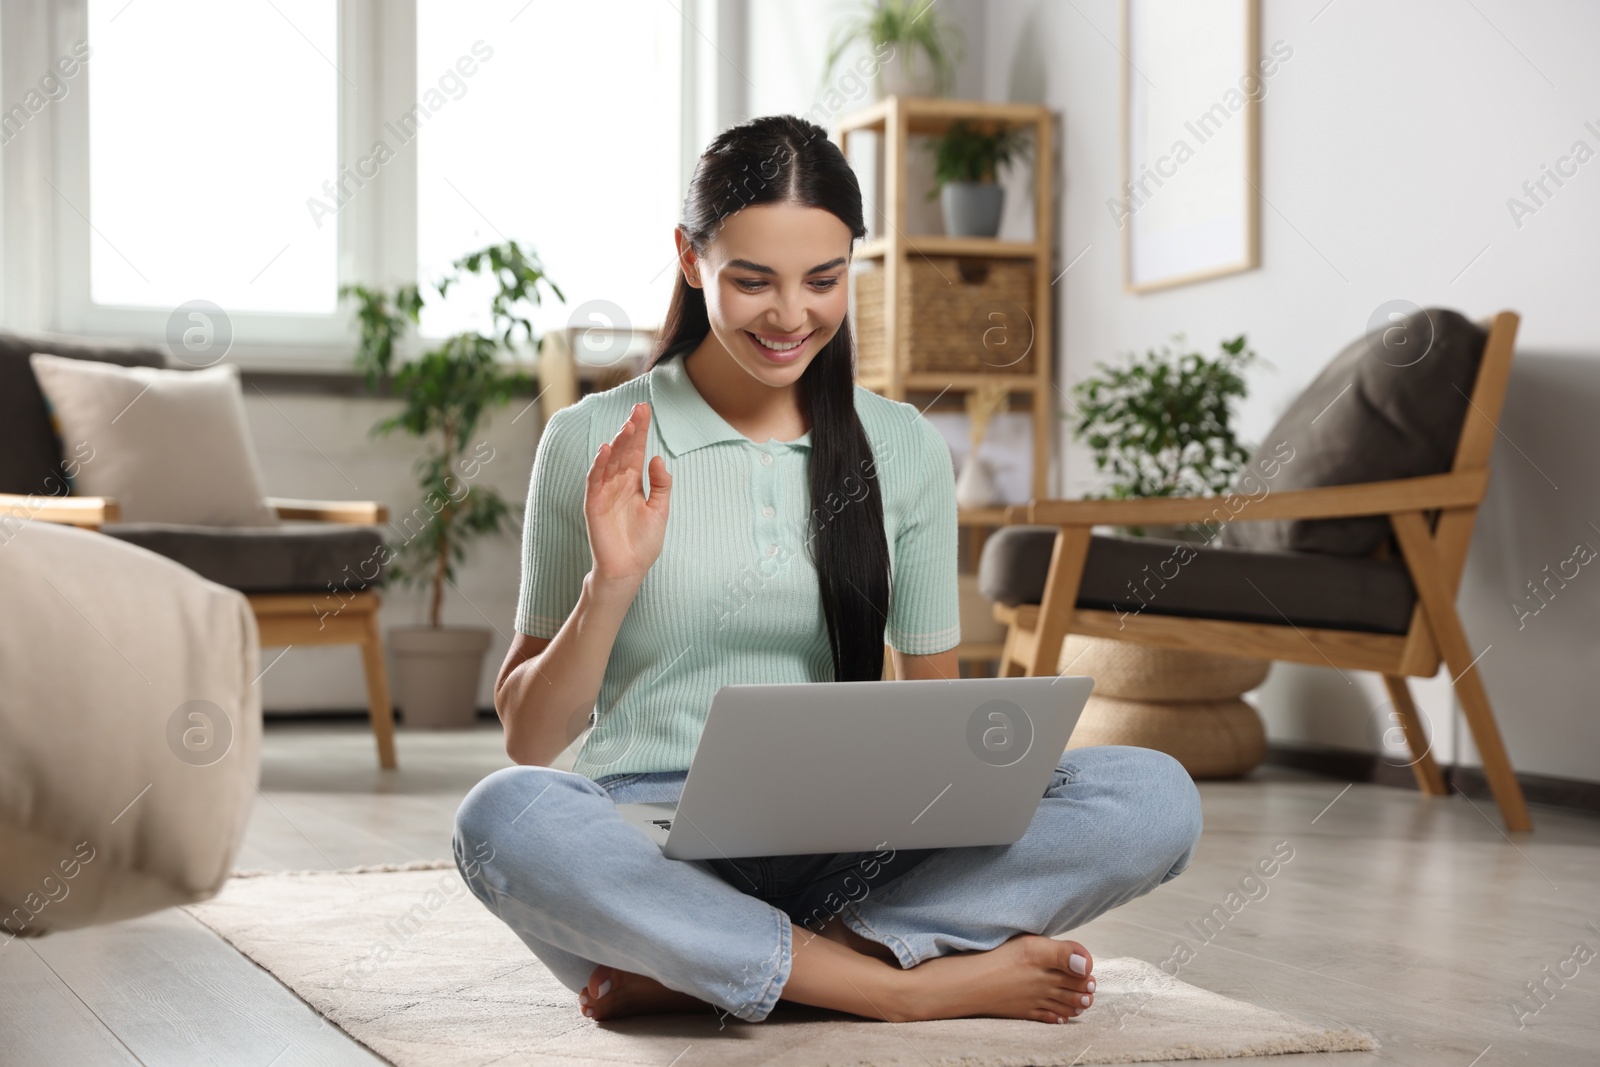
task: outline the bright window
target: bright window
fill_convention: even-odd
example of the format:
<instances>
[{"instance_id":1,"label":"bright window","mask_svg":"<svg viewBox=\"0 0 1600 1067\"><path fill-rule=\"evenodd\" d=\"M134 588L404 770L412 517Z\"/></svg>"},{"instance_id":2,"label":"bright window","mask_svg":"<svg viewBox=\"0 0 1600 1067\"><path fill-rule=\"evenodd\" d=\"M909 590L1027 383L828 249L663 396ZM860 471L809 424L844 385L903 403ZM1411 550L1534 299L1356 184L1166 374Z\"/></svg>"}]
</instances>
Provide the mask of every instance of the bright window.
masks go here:
<instances>
[{"instance_id":1,"label":"bright window","mask_svg":"<svg viewBox=\"0 0 1600 1067\"><path fill-rule=\"evenodd\" d=\"M586 325L611 326L617 310L634 327L658 325L670 298L675 256L672 233L678 215L681 20L675 5L654 0L516 0L466 5L452 0L417 0L417 102L429 112L417 125L419 279L430 282L461 254L510 239L533 249L566 297L565 305L550 297L534 319L538 332L566 325L587 301L605 302L580 318ZM423 331L438 336L471 326L485 327L485 288L462 287L424 316Z\"/></svg>"},{"instance_id":2,"label":"bright window","mask_svg":"<svg viewBox=\"0 0 1600 1067\"><path fill-rule=\"evenodd\" d=\"M331 218L314 219L306 201L327 196L323 184L338 179L337 128L341 76L332 65L337 55L337 0L274 0L270 3L219 3L214 0L89 0L89 202L58 207L90 219L90 297L95 304L169 309L192 299L207 299L232 311L328 313L336 306L337 226Z\"/></svg>"}]
</instances>

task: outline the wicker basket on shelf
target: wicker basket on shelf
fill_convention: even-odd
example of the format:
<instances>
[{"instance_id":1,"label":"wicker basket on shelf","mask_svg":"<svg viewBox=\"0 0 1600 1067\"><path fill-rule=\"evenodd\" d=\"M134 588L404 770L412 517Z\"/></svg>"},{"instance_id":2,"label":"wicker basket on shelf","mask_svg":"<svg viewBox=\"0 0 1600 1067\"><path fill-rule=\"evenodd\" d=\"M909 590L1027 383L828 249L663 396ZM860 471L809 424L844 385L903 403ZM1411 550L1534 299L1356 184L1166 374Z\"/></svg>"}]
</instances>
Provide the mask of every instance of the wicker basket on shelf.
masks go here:
<instances>
[{"instance_id":1,"label":"wicker basket on shelf","mask_svg":"<svg viewBox=\"0 0 1600 1067\"><path fill-rule=\"evenodd\" d=\"M1029 310L1033 295L1033 264L1030 260L945 256L908 256L901 269L902 298L909 310L901 346L909 353L906 373L992 373L1024 376L1034 373L1033 328ZM855 273L858 377L886 376L890 367L886 341L886 272L880 268Z\"/></svg>"}]
</instances>

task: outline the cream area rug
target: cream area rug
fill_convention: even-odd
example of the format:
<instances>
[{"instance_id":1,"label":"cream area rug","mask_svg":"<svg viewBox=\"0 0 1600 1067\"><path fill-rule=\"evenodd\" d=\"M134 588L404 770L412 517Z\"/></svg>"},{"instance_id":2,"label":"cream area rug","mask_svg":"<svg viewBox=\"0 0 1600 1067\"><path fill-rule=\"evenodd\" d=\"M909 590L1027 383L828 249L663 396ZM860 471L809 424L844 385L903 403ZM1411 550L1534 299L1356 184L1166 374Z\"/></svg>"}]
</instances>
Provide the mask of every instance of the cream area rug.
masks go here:
<instances>
[{"instance_id":1,"label":"cream area rug","mask_svg":"<svg viewBox=\"0 0 1600 1067\"><path fill-rule=\"evenodd\" d=\"M582 1016L575 999L501 921L471 895L452 863L446 861L338 872L236 872L217 897L185 909L294 991L320 1015L396 1065L577 1065L581 1067L715 1067L756 1064L786 1067L1049 1067L1375 1049L1373 1038L1351 1030L1334 1031L1188 985L1137 958L1097 960L1097 999L1093 1009L1063 1025L987 1018L892 1024L781 1002L766 1020L754 1024L716 1014L638 1017L600 1024Z\"/></svg>"}]
</instances>

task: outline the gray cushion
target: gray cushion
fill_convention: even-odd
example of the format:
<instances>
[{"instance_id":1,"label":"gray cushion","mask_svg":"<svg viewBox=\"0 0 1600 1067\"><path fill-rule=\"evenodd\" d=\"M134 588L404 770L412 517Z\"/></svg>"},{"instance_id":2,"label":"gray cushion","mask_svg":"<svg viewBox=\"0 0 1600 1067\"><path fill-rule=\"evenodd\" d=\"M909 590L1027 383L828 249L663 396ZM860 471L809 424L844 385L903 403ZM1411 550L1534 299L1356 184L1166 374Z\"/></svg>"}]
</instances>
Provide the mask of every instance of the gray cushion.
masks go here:
<instances>
[{"instance_id":1,"label":"gray cushion","mask_svg":"<svg viewBox=\"0 0 1600 1067\"><path fill-rule=\"evenodd\" d=\"M1085 609L1197 617L1246 622L1398 634L1407 632L1415 600L1414 588L1400 561L1306 553L1242 550L1148 538L1093 536L1076 606ZM1009 606L1040 603L1057 526L1015 525L998 529L984 542L977 583L986 597Z\"/></svg>"},{"instance_id":2,"label":"gray cushion","mask_svg":"<svg viewBox=\"0 0 1600 1067\"><path fill-rule=\"evenodd\" d=\"M1450 470L1487 335L1485 330L1453 310L1430 308L1414 312L1387 329L1376 330L1345 348L1291 405L1266 436L1248 464L1252 471L1276 471L1266 483L1275 492L1439 474ZM1331 520L1235 521L1223 527L1217 542L1227 547L1367 555L1391 537L1391 527L1384 517ZM1241 486L1241 491L1260 496L1261 484Z\"/></svg>"},{"instance_id":3,"label":"gray cushion","mask_svg":"<svg viewBox=\"0 0 1600 1067\"><path fill-rule=\"evenodd\" d=\"M383 564L389 559L380 528L320 523L289 523L276 527L209 527L153 523L107 524L103 533L140 546L182 564L213 582L247 593L316 591L351 592L383 584Z\"/></svg>"},{"instance_id":4,"label":"gray cushion","mask_svg":"<svg viewBox=\"0 0 1600 1067\"><path fill-rule=\"evenodd\" d=\"M51 425L47 405L28 360L33 352L43 352L63 357L113 363L122 366L164 367L165 356L156 348L96 343L84 340L0 332L0 492L56 496L67 495L69 483L63 467L61 445Z\"/></svg>"}]
</instances>

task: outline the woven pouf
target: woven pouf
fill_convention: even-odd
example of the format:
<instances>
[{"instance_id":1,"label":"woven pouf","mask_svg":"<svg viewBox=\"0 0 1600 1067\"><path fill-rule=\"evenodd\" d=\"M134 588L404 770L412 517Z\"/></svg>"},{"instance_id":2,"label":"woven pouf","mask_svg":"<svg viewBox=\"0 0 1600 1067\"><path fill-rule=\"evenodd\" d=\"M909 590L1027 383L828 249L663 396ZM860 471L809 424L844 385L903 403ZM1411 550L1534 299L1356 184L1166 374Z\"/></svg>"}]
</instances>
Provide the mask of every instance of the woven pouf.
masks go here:
<instances>
[{"instance_id":1,"label":"woven pouf","mask_svg":"<svg viewBox=\"0 0 1600 1067\"><path fill-rule=\"evenodd\" d=\"M1258 712L1240 696L1263 682L1271 661L1184 650L1152 647L1105 639L1071 635L1064 642L1056 673L1092 676L1096 685L1067 748L1114 744L1160 749L1178 759L1194 779L1232 777L1246 774L1266 758L1266 736Z\"/></svg>"}]
</instances>

